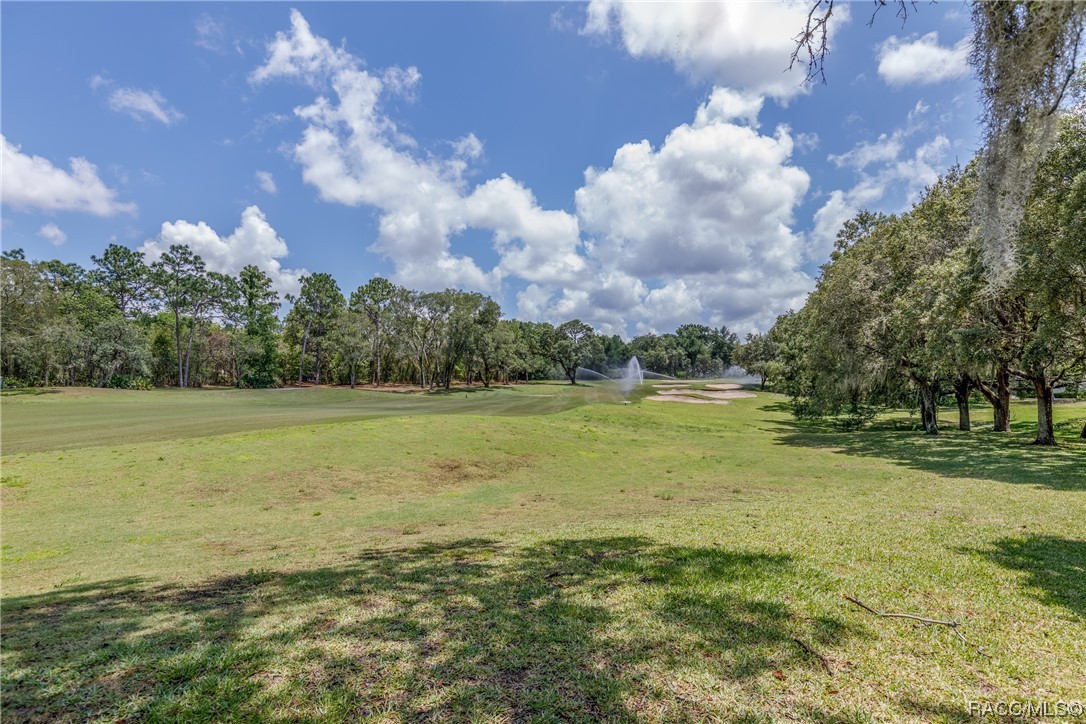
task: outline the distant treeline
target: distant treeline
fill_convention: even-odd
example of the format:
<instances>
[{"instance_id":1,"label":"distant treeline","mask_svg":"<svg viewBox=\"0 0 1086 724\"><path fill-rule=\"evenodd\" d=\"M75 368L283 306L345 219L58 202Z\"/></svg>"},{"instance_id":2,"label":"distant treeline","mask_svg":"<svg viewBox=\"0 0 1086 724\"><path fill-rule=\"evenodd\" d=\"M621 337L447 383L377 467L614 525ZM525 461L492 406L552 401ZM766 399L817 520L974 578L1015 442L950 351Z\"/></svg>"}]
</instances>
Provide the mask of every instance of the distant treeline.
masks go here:
<instances>
[{"instance_id":1,"label":"distant treeline","mask_svg":"<svg viewBox=\"0 0 1086 724\"><path fill-rule=\"evenodd\" d=\"M676 376L718 375L732 364L739 339L725 327L684 324L672 334L646 334L626 342L617 336L604 336L577 319L559 325L503 319L498 303L483 295L454 289L421 293L376 277L345 297L332 275L318 272L302 278L299 295L280 298L264 271L248 265L236 276L208 271L203 260L187 246L175 245L150 265L140 252L111 243L89 269L59 261L28 261L19 249L3 253L0 307L0 348L4 387L31 385L80 385L134 388L217 385L269 387L299 384L407 383L426 388L451 385L455 381L484 384L546 378L566 378L575 383L578 366L606 374L636 355L645 369ZM278 315L283 302L291 306L283 318Z\"/></svg>"}]
</instances>

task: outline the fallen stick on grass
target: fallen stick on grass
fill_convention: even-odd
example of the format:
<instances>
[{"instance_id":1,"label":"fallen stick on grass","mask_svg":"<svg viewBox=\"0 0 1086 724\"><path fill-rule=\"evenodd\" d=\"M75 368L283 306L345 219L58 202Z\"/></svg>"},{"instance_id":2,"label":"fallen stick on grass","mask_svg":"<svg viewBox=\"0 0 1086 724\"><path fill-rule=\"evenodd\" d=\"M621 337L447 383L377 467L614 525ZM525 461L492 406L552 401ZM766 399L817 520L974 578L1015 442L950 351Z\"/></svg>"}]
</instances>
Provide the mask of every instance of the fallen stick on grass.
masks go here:
<instances>
[{"instance_id":1,"label":"fallen stick on grass","mask_svg":"<svg viewBox=\"0 0 1086 724\"><path fill-rule=\"evenodd\" d=\"M947 621L922 617L910 614L882 612L870 607L859 600L847 594L843 594L844 598L852 603L877 616L887 618L901 618L916 621L926 625L942 625L950 628L964 644L973 648L982 655L988 658L993 658L980 646L972 643L966 639L959 629L959 624L955 621Z\"/></svg>"},{"instance_id":2,"label":"fallen stick on grass","mask_svg":"<svg viewBox=\"0 0 1086 724\"><path fill-rule=\"evenodd\" d=\"M834 672L828 660L821 654L813 649L800 639L792 636L791 640L799 646L807 655L817 659L830 676L832 676Z\"/></svg>"}]
</instances>

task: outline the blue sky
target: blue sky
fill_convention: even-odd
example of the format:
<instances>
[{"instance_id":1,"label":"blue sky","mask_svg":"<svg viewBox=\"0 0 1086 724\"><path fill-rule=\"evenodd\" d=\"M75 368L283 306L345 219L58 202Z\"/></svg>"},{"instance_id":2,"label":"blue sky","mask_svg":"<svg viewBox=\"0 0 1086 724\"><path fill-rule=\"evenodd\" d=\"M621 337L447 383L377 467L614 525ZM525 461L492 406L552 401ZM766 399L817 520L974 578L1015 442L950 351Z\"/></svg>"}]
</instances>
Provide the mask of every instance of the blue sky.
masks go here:
<instances>
[{"instance_id":1,"label":"blue sky","mask_svg":"<svg viewBox=\"0 0 1086 724\"><path fill-rule=\"evenodd\" d=\"M265 267L281 291L293 291L304 272L332 272L346 294L376 274L424 290L452 286L481 290L497 298L507 316L558 322L578 316L604 331L630 335L696 321L746 331L768 328L777 314L801 305L830 249L838 224L861 208L900 212L949 165L972 158L978 140L976 89L966 63L969 11L959 2L920 6L904 24L885 9L869 28L871 4L843 5L835 18L826 84L802 85L802 71L783 73L806 12L804 4L594 3L236 3L3 3L2 47L3 245L38 259L55 258L86 264L111 241L142 249L151 260L171 243L189 243L217 270L233 273L249 262Z\"/></svg>"}]
</instances>

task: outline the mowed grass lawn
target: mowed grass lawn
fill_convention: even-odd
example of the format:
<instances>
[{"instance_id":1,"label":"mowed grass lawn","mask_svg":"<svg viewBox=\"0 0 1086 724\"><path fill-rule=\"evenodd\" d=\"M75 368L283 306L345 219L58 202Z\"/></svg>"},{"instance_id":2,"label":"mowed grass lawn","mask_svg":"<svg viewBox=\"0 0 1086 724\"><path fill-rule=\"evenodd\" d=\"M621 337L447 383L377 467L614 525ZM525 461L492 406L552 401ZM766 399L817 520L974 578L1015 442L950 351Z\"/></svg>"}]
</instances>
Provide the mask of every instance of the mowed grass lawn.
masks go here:
<instances>
[{"instance_id":1,"label":"mowed grass lawn","mask_svg":"<svg viewBox=\"0 0 1086 724\"><path fill-rule=\"evenodd\" d=\"M1014 433L958 432L947 410L943 435L927 439L905 414L852 434L792 420L779 396L764 394L722 406L641 401L622 406L611 388L539 384L508 389L420 396L345 390L74 392L2 398L2 713L3 720L473 720L957 721L969 719L968 702L1086 700L1086 444L1078 440L1086 404L1058 404L1059 450L1030 447L1033 406L1016 403ZM843 599L845 593L883 610L957 621L967 644L946 627L875 617Z\"/></svg>"}]
</instances>

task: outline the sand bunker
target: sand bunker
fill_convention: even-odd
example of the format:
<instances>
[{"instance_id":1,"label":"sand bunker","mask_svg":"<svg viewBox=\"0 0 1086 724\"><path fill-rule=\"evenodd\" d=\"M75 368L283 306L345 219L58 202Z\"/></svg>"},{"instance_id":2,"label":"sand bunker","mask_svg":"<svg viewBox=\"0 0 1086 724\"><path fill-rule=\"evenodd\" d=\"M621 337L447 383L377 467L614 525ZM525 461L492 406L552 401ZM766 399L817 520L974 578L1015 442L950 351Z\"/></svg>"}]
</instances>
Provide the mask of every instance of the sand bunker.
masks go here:
<instances>
[{"instance_id":1,"label":"sand bunker","mask_svg":"<svg viewBox=\"0 0 1086 724\"><path fill-rule=\"evenodd\" d=\"M644 399L656 401L682 402L696 404L727 404L732 399L749 398L757 396L752 392L738 389L740 385L722 384L720 385L706 385L717 389L711 390L679 389L659 389L655 394Z\"/></svg>"},{"instance_id":2,"label":"sand bunker","mask_svg":"<svg viewBox=\"0 0 1086 724\"><path fill-rule=\"evenodd\" d=\"M741 385L732 383L719 383L715 384L706 384L706 388L716 390L736 390L741 389Z\"/></svg>"},{"instance_id":3,"label":"sand bunker","mask_svg":"<svg viewBox=\"0 0 1086 724\"><path fill-rule=\"evenodd\" d=\"M655 388L676 388L689 387L691 383L681 382L664 382L660 383L656 383L652 385Z\"/></svg>"},{"instance_id":4,"label":"sand bunker","mask_svg":"<svg viewBox=\"0 0 1086 724\"><path fill-rule=\"evenodd\" d=\"M645 400L669 402L678 402L698 404L712 404L725 405L730 403L726 400L720 400L700 398L685 395L676 394L672 395L657 395L646 397Z\"/></svg>"},{"instance_id":5,"label":"sand bunker","mask_svg":"<svg viewBox=\"0 0 1086 724\"><path fill-rule=\"evenodd\" d=\"M723 391L701 390L662 390L657 393L658 395L679 396L696 396L713 399L735 399L756 397L752 392L737 390Z\"/></svg>"},{"instance_id":6,"label":"sand bunker","mask_svg":"<svg viewBox=\"0 0 1086 724\"><path fill-rule=\"evenodd\" d=\"M751 398L756 397L755 393L747 391L736 390L730 391L692 391L696 394L716 399L732 399Z\"/></svg>"}]
</instances>

